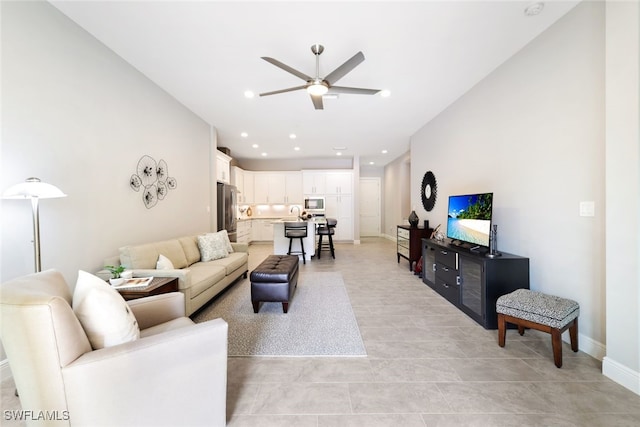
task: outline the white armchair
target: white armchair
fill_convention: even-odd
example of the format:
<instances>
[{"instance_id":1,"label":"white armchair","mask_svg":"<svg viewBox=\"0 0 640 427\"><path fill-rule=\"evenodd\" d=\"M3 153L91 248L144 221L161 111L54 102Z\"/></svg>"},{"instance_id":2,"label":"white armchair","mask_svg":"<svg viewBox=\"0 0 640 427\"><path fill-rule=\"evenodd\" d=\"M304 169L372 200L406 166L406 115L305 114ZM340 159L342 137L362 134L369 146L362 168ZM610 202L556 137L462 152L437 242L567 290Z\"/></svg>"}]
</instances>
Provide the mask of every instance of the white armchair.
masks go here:
<instances>
[{"instance_id":1,"label":"white armchair","mask_svg":"<svg viewBox=\"0 0 640 427\"><path fill-rule=\"evenodd\" d=\"M48 421L33 420L33 425L98 426L162 426L191 425L224 426L226 422L227 324L222 318L196 325L185 315L183 293L174 293L127 301L141 329L141 336L139 340L93 351L86 335L71 306L72 298L69 287L60 272L49 270L13 280L0 286L1 337L20 398L22 409L54 418Z\"/></svg>"}]
</instances>

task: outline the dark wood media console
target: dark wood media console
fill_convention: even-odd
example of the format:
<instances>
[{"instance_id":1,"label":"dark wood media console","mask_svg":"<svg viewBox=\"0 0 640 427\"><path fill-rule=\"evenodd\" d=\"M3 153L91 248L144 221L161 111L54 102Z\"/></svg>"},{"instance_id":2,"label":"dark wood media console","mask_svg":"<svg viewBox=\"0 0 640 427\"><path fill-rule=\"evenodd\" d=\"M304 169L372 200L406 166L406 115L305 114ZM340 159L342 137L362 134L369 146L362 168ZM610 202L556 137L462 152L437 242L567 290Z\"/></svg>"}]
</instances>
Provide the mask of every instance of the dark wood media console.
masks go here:
<instances>
[{"instance_id":1,"label":"dark wood media console","mask_svg":"<svg viewBox=\"0 0 640 427\"><path fill-rule=\"evenodd\" d=\"M422 242L423 270L423 282L432 288L446 299L481 325L487 329L497 329L496 301L500 296L521 288L529 289L529 259L515 255L502 252L500 256L492 258L486 257L485 253L477 253L465 248L424 238Z\"/></svg>"}]
</instances>

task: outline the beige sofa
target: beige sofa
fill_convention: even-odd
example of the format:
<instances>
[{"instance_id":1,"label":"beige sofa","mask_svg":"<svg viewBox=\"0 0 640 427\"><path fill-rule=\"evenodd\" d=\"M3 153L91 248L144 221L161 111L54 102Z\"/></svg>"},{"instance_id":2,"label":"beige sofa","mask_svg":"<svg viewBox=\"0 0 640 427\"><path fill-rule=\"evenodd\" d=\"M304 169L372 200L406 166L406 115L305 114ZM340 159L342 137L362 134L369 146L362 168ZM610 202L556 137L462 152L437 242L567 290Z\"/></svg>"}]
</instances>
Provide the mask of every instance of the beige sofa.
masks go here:
<instances>
[{"instance_id":1,"label":"beige sofa","mask_svg":"<svg viewBox=\"0 0 640 427\"><path fill-rule=\"evenodd\" d=\"M177 238L153 243L126 246L119 248L120 256L105 260L105 265L116 265L120 264L133 271L134 277L179 277L179 289L185 296L185 312L188 317L219 293L242 276L246 279L248 270L248 244L231 243L234 251L225 258L204 262L200 261L201 257L196 235ZM157 270L156 266L160 253L169 259L176 269ZM99 276L104 277L104 270Z\"/></svg>"}]
</instances>

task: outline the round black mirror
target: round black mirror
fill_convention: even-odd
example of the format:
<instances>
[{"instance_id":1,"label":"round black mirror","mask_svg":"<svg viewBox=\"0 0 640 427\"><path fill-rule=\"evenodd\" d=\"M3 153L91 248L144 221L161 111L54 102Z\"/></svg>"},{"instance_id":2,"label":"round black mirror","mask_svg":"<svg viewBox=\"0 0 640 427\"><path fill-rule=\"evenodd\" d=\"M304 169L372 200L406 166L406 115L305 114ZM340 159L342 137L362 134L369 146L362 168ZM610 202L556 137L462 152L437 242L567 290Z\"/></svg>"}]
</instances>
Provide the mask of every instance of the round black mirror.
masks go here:
<instances>
[{"instance_id":1,"label":"round black mirror","mask_svg":"<svg viewBox=\"0 0 640 427\"><path fill-rule=\"evenodd\" d=\"M430 171L425 173L422 181L421 192L421 198L423 206L426 211L430 211L434 208L436 200L437 192L437 185L435 175Z\"/></svg>"}]
</instances>

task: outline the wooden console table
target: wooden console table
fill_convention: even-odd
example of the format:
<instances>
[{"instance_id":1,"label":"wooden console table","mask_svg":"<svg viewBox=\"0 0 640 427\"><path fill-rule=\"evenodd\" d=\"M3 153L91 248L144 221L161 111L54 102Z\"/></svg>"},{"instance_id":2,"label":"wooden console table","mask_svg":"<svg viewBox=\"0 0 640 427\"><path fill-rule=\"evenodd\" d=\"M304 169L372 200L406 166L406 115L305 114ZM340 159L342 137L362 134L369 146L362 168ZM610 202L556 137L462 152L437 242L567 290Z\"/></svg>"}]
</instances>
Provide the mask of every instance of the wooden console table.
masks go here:
<instances>
[{"instance_id":1,"label":"wooden console table","mask_svg":"<svg viewBox=\"0 0 640 427\"><path fill-rule=\"evenodd\" d=\"M150 284L146 287L132 288L118 289L118 292L122 295L125 300L129 300L161 294L173 292L178 292L178 277L154 277Z\"/></svg>"},{"instance_id":2,"label":"wooden console table","mask_svg":"<svg viewBox=\"0 0 640 427\"><path fill-rule=\"evenodd\" d=\"M403 257L409 261L409 269L413 270L413 262L417 262L421 256L421 239L429 236L432 230L420 226L416 227L412 227L407 225L397 225L397 261L400 262L400 258Z\"/></svg>"}]
</instances>

